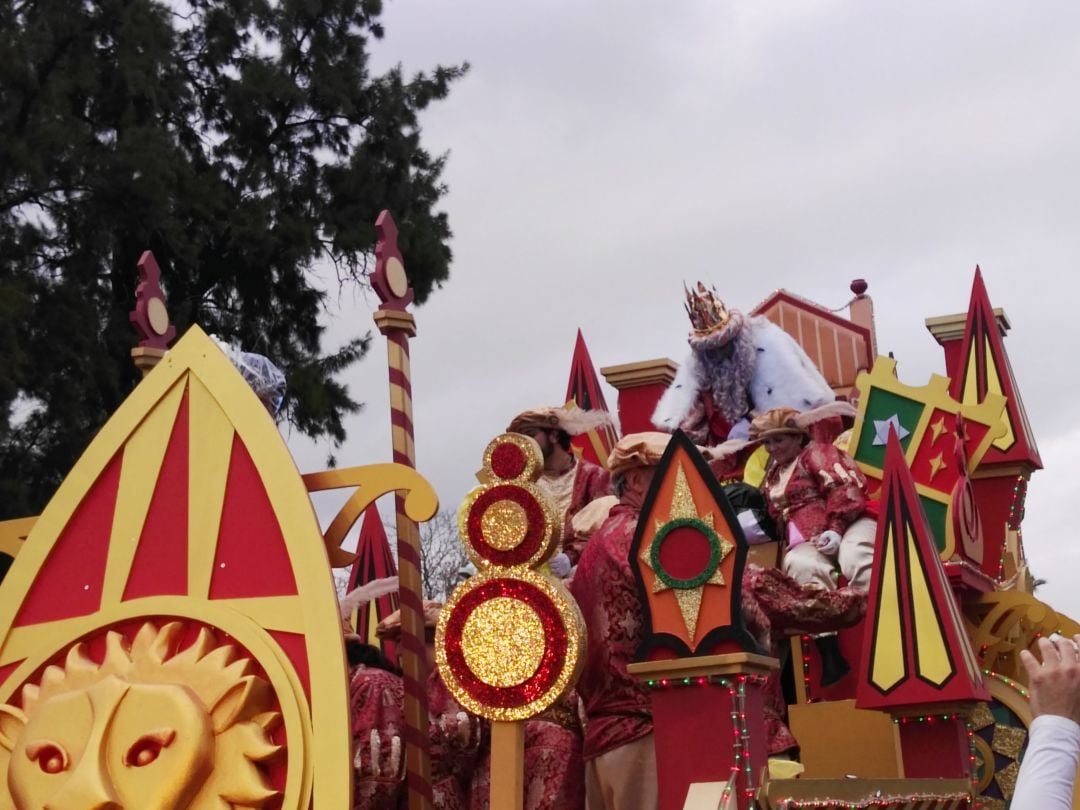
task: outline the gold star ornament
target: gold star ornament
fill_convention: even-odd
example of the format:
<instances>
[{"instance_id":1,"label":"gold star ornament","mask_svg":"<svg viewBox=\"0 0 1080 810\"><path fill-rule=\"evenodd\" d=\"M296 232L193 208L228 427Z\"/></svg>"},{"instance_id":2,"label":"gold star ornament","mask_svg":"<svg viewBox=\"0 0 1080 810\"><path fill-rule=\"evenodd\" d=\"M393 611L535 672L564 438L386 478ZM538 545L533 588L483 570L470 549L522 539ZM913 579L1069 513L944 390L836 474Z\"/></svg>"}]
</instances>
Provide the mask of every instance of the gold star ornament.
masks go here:
<instances>
[{"instance_id":1,"label":"gold star ornament","mask_svg":"<svg viewBox=\"0 0 1080 810\"><path fill-rule=\"evenodd\" d=\"M726 582L720 566L735 547L734 542L717 534L713 513L700 515L681 463L680 463L667 522L657 521L655 533L650 543L641 550L640 559L656 575L651 592L658 593L673 589L687 632L692 640L696 640L696 629L705 587L710 586L726 587Z\"/></svg>"}]
</instances>

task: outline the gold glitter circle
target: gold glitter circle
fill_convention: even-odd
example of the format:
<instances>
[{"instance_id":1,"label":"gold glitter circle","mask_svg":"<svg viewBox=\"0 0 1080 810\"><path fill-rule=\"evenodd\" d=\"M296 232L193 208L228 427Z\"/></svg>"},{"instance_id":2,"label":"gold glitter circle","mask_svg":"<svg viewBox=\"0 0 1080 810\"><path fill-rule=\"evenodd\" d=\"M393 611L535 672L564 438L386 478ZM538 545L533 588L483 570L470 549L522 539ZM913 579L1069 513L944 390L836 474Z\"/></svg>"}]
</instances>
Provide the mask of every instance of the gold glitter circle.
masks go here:
<instances>
[{"instance_id":1,"label":"gold glitter circle","mask_svg":"<svg viewBox=\"0 0 1080 810\"><path fill-rule=\"evenodd\" d=\"M517 547L524 539L528 530L528 520L524 508L515 501L501 500L487 508L481 518L481 525L484 538L489 545L500 551L508 551Z\"/></svg>"},{"instance_id":2,"label":"gold glitter circle","mask_svg":"<svg viewBox=\"0 0 1080 810\"><path fill-rule=\"evenodd\" d=\"M990 747L982 737L975 735L972 740L975 749L976 761L973 766L978 774L978 763L982 763L982 771L975 788L978 793L985 791L992 781L995 774L995 757Z\"/></svg>"},{"instance_id":3,"label":"gold glitter circle","mask_svg":"<svg viewBox=\"0 0 1080 810\"><path fill-rule=\"evenodd\" d=\"M510 433L503 433L491 440L485 449L483 459L484 470L490 477L490 482L493 483L499 480L492 471L491 467L493 454L500 445L511 444L519 448L525 456L525 466L521 473L515 478L505 480L510 482L526 483L536 481L541 475L543 471L543 457L538 443L532 438L522 434Z\"/></svg>"},{"instance_id":4,"label":"gold glitter circle","mask_svg":"<svg viewBox=\"0 0 1080 810\"><path fill-rule=\"evenodd\" d=\"M474 674L484 682L497 687L515 686L529 679L538 670L545 647L544 629L539 617L529 605L515 598L499 597L480 604L468 617L462 631L462 652L466 662Z\"/></svg>"},{"instance_id":5,"label":"gold glitter circle","mask_svg":"<svg viewBox=\"0 0 1080 810\"><path fill-rule=\"evenodd\" d=\"M548 708L574 687L583 668L587 636L583 618L576 602L563 585L552 577L525 568L503 569L490 567L455 588L439 616L436 637L436 658L439 671L451 693L465 709L479 716L498 721L516 721L536 716ZM509 708L488 704L476 698L456 677L447 657L446 629L451 617L459 608L459 602L473 590L491 581L502 579L525 581L538 588L552 601L562 618L567 644L565 653L557 679L550 688L527 704ZM462 647L466 647L463 632ZM494 601L508 598L496 597ZM475 666L466 659L469 666Z\"/></svg>"}]
</instances>

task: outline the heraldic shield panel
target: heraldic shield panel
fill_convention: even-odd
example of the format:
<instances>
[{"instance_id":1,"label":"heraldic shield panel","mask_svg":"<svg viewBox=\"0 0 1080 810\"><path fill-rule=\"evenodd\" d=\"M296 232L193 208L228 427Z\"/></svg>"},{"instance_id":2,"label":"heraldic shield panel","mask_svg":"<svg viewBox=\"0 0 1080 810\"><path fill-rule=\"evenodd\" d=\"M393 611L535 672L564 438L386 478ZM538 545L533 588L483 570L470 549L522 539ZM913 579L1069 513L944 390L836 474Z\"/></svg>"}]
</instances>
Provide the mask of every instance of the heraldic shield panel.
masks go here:
<instances>
[{"instance_id":1,"label":"heraldic shield panel","mask_svg":"<svg viewBox=\"0 0 1080 810\"><path fill-rule=\"evenodd\" d=\"M320 808L350 807L350 740L340 619L323 541L305 486L271 418L229 360L201 330L193 327L118 409L75 465L37 521L0 591L0 807L102 807L144 810L269 807L306 810L316 795Z\"/></svg>"}]
</instances>

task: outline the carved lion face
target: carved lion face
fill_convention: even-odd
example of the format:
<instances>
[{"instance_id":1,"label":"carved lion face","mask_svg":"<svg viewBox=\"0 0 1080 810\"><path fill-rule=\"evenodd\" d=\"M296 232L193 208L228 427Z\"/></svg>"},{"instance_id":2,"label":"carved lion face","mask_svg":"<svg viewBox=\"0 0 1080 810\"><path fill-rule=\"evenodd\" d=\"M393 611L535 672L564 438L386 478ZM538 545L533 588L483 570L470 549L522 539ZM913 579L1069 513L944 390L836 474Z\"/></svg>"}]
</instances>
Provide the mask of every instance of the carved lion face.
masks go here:
<instances>
[{"instance_id":1,"label":"carved lion face","mask_svg":"<svg viewBox=\"0 0 1080 810\"><path fill-rule=\"evenodd\" d=\"M209 715L186 688L178 685L128 684L112 675L90 688L52 698L42 704L26 723L13 750L7 781L16 807L36 810L45 807L144 808L158 810L188 806L213 768L214 738Z\"/></svg>"},{"instance_id":2,"label":"carved lion face","mask_svg":"<svg viewBox=\"0 0 1080 810\"><path fill-rule=\"evenodd\" d=\"M171 623L160 631L146 624L129 647L118 634L110 633L105 661L98 665L87 657L82 643L71 648L64 667L48 667L37 685L24 686L21 707L0 705L0 746L9 753L6 787L15 810L207 810L224 806L224 795L232 807L259 807L278 793L267 785L256 764L279 753L266 734L279 715L269 711L269 691L266 681L246 673L247 661L232 661L234 650L215 646L208 631L184 651L176 653L172 644L179 634L179 626Z\"/></svg>"}]
</instances>

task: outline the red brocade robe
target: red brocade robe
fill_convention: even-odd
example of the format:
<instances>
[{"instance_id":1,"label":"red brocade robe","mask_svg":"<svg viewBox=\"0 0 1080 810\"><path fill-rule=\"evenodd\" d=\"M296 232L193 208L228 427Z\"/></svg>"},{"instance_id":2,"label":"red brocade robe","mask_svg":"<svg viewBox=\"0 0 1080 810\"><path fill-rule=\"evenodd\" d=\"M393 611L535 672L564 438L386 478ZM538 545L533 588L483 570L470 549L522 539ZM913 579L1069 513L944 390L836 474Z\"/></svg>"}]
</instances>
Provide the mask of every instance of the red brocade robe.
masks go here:
<instances>
[{"instance_id":1,"label":"red brocade robe","mask_svg":"<svg viewBox=\"0 0 1080 810\"><path fill-rule=\"evenodd\" d=\"M562 510L562 525L563 551L568 555L572 566L577 564L586 540L574 537L571 525L572 518L587 505L594 500L612 493L610 475L607 470L595 464L579 458L571 469L564 475L573 476L573 483L566 501L557 505ZM558 483L553 481L549 484L544 481L546 477L542 477L539 484L547 493L549 485L552 489L558 489Z\"/></svg>"},{"instance_id":2,"label":"red brocade robe","mask_svg":"<svg viewBox=\"0 0 1080 810\"><path fill-rule=\"evenodd\" d=\"M803 586L777 568L748 564L744 570L741 599L744 620L749 631L772 656L779 657L779 647L787 635L828 632L853 626L862 619L866 608L866 596L861 591L845 588L829 590ZM779 677L774 674L766 681L763 709L769 755L784 753L799 745L785 722L786 708Z\"/></svg>"},{"instance_id":3,"label":"red brocade robe","mask_svg":"<svg viewBox=\"0 0 1080 810\"><path fill-rule=\"evenodd\" d=\"M431 764L434 807L438 810L467 810L470 785L480 762L488 737L487 722L466 712L451 695L436 670L430 674L428 682L428 702Z\"/></svg>"},{"instance_id":4,"label":"red brocade robe","mask_svg":"<svg viewBox=\"0 0 1080 810\"><path fill-rule=\"evenodd\" d=\"M653 728L650 697L641 683L626 672L644 633L644 619L628 558L639 515L638 509L620 503L612 509L609 519L589 541L570 587L581 609L588 632L588 647L584 671L578 685L587 718L582 755L586 761L650 734ZM865 595L846 589L827 592L802 586L777 569L746 565L740 599L747 630L768 650L787 633L832 631L858 623L865 610ZM786 711L777 677L771 677L766 688L765 720L769 754L784 752L798 745L783 719Z\"/></svg>"},{"instance_id":5,"label":"red brocade robe","mask_svg":"<svg viewBox=\"0 0 1080 810\"><path fill-rule=\"evenodd\" d=\"M725 416L721 409L716 406L712 393L704 389L699 391L697 400L679 426L696 445L710 447L722 443L727 439L733 425Z\"/></svg>"},{"instance_id":6,"label":"red brocade robe","mask_svg":"<svg viewBox=\"0 0 1080 810\"><path fill-rule=\"evenodd\" d=\"M577 687L587 716L582 756L586 761L648 735L653 729L651 702L644 685L628 674L626 669L642 639L643 615L629 563L629 553L639 515L638 509L620 503L613 507L606 522L592 537L583 552L570 588L582 612L589 637L584 670Z\"/></svg>"},{"instance_id":7,"label":"red brocade robe","mask_svg":"<svg viewBox=\"0 0 1080 810\"><path fill-rule=\"evenodd\" d=\"M353 807L357 810L397 810L403 798L404 757L403 686L400 676L375 667L358 666L353 674L350 683L350 714L353 743L354 790Z\"/></svg>"},{"instance_id":8,"label":"red brocade robe","mask_svg":"<svg viewBox=\"0 0 1080 810\"><path fill-rule=\"evenodd\" d=\"M405 807L403 685L401 677L383 670L360 666L354 674L350 686L350 702L354 755L354 810L400 810ZM438 810L467 810L469 786L487 740L487 727L483 720L467 713L452 697L436 671L428 679L428 701L431 765L434 806Z\"/></svg>"},{"instance_id":9,"label":"red brocade robe","mask_svg":"<svg viewBox=\"0 0 1080 810\"><path fill-rule=\"evenodd\" d=\"M577 694L571 693L539 716L525 722L524 747L524 810L547 810L552 807L564 810L585 810L584 764L582 757L582 733L577 714ZM477 771L473 781L470 810L490 810L490 753L486 761Z\"/></svg>"},{"instance_id":10,"label":"red brocade robe","mask_svg":"<svg viewBox=\"0 0 1080 810\"><path fill-rule=\"evenodd\" d=\"M770 464L762 488L768 499L770 513L786 531L789 524L793 524L803 539L809 541L827 530L833 530L842 536L851 524L868 513L865 476L850 457L831 444L811 441L794 461L790 476L784 483L785 468L777 464Z\"/></svg>"}]
</instances>

